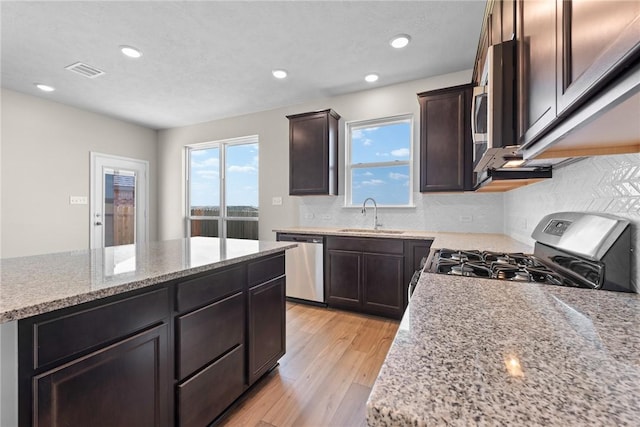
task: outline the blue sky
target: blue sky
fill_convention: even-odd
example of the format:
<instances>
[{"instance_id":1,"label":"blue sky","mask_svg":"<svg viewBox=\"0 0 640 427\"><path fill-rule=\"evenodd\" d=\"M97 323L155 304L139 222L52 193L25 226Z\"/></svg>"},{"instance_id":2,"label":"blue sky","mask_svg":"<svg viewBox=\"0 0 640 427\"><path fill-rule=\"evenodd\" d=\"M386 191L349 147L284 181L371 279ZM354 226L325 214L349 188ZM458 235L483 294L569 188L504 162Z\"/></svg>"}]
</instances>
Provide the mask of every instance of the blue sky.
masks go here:
<instances>
[{"instance_id":1,"label":"blue sky","mask_svg":"<svg viewBox=\"0 0 640 427\"><path fill-rule=\"evenodd\" d=\"M356 129L352 129L351 161L353 165L364 163L382 163L398 161L406 161L410 159L411 130L410 120L389 125ZM368 197L373 197L379 205L404 205L409 203L410 166L406 165L391 165L376 167L352 168L352 204L359 205Z\"/></svg>"},{"instance_id":2,"label":"blue sky","mask_svg":"<svg viewBox=\"0 0 640 427\"><path fill-rule=\"evenodd\" d=\"M226 153L226 200L227 206L258 206L258 161L259 155L258 144L244 144L242 145L228 145ZM202 150L191 150L191 206L220 206L220 153L218 148L211 148Z\"/></svg>"}]
</instances>

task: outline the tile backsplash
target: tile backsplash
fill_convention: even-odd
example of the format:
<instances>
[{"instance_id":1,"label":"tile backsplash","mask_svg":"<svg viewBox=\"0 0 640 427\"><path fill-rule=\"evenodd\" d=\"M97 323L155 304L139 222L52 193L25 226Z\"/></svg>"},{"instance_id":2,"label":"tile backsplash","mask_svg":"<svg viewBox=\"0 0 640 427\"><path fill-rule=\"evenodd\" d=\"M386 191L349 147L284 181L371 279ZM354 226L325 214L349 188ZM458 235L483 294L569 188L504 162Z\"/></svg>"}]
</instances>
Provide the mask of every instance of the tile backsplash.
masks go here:
<instances>
[{"instance_id":1,"label":"tile backsplash","mask_svg":"<svg viewBox=\"0 0 640 427\"><path fill-rule=\"evenodd\" d=\"M415 208L378 208L378 218L382 228L458 232L503 233L503 194L496 193L478 194L471 193L457 194L430 194L414 193ZM360 208L344 208L344 195L337 196L323 196L301 197L299 201L299 226L326 227L369 228L373 227L373 205L368 204L366 217L362 214Z\"/></svg>"},{"instance_id":2,"label":"tile backsplash","mask_svg":"<svg viewBox=\"0 0 640 427\"><path fill-rule=\"evenodd\" d=\"M564 211L583 211L607 213L628 219L632 224L632 247L637 249L640 223L640 153L632 154L590 157L554 170L552 179L511 191L504 194L504 233L520 241L532 244L531 233L543 216L550 213ZM640 254L636 249L632 261L632 278L636 291L640 282Z\"/></svg>"}]
</instances>

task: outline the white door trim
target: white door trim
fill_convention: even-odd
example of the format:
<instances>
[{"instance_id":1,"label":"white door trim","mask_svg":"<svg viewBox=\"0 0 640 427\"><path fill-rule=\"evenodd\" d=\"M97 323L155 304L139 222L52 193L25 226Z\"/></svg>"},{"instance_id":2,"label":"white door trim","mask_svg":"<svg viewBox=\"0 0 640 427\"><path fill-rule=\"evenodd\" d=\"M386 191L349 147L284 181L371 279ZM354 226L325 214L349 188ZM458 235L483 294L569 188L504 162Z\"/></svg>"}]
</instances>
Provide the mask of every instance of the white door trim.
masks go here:
<instances>
[{"instance_id":1,"label":"white door trim","mask_svg":"<svg viewBox=\"0 0 640 427\"><path fill-rule=\"evenodd\" d=\"M89 224L90 248L93 249L103 245L102 239L96 239L95 234L95 229L96 213L103 209L97 205L102 203L102 199L96 196L103 193L104 187L104 183L100 180L96 179L96 172L102 172L103 167L107 166L114 169L130 169L142 171L143 176L141 176L135 181L142 187L136 190L136 243L144 243L148 242L149 231L149 220L148 216L149 202L149 192L148 177L149 161L94 152L90 152L90 219ZM140 221L144 226L139 226Z\"/></svg>"}]
</instances>

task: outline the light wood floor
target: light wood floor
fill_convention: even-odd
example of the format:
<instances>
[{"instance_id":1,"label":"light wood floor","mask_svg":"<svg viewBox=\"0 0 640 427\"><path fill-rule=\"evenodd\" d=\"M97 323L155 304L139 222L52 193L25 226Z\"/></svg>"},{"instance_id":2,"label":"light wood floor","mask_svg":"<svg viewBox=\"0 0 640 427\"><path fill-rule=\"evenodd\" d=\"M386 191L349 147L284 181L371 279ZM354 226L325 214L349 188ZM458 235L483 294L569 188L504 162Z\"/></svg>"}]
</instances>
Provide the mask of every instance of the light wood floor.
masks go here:
<instances>
[{"instance_id":1,"label":"light wood floor","mask_svg":"<svg viewBox=\"0 0 640 427\"><path fill-rule=\"evenodd\" d=\"M231 410L220 424L224 426L256 426L260 427L311 426L351 427L366 426L365 404L373 384L398 327L397 321L299 304L287 303L287 350L278 367L264 378Z\"/></svg>"}]
</instances>

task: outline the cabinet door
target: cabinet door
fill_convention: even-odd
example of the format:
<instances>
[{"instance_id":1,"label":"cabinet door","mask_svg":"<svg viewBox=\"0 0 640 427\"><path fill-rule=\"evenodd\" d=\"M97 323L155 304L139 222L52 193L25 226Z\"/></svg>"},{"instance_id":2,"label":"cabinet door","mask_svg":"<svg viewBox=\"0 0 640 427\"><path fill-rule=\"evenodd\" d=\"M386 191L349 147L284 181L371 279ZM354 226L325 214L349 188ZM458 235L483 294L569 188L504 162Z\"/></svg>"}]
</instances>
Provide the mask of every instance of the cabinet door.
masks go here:
<instances>
[{"instance_id":1,"label":"cabinet door","mask_svg":"<svg viewBox=\"0 0 640 427\"><path fill-rule=\"evenodd\" d=\"M518 2L517 23L518 66L519 138L521 144L526 144L536 139L556 119L556 0L528 0Z\"/></svg>"},{"instance_id":2,"label":"cabinet door","mask_svg":"<svg viewBox=\"0 0 640 427\"><path fill-rule=\"evenodd\" d=\"M393 317L400 318L404 310L404 283L403 264L404 258L401 256L365 253L363 257L364 261L363 294L363 303L365 311L372 313L381 314Z\"/></svg>"},{"instance_id":3,"label":"cabinet door","mask_svg":"<svg viewBox=\"0 0 640 427\"><path fill-rule=\"evenodd\" d=\"M640 49L640 1L566 0L558 2L558 34L563 34L558 39L558 115L569 111L579 103L589 93L598 88L600 83L606 82L607 78L614 75L621 65L638 56Z\"/></svg>"},{"instance_id":4,"label":"cabinet door","mask_svg":"<svg viewBox=\"0 0 640 427\"><path fill-rule=\"evenodd\" d=\"M361 267L362 253L358 252L337 250L327 250L326 280L327 290L326 288L327 302L331 307L359 308L361 304Z\"/></svg>"},{"instance_id":5,"label":"cabinet door","mask_svg":"<svg viewBox=\"0 0 640 427\"><path fill-rule=\"evenodd\" d=\"M281 277L249 289L248 296L249 376L249 384L253 383L276 364L279 358L285 354L285 278Z\"/></svg>"},{"instance_id":6,"label":"cabinet door","mask_svg":"<svg viewBox=\"0 0 640 427\"><path fill-rule=\"evenodd\" d=\"M290 176L290 195L337 195L337 145L339 116L331 110L288 116L290 123L290 150L289 154Z\"/></svg>"},{"instance_id":7,"label":"cabinet door","mask_svg":"<svg viewBox=\"0 0 640 427\"><path fill-rule=\"evenodd\" d=\"M462 191L466 189L471 189L472 173L470 114L471 87L467 85L446 89L422 93L418 95L421 108L420 181L420 192L441 191Z\"/></svg>"},{"instance_id":8,"label":"cabinet door","mask_svg":"<svg viewBox=\"0 0 640 427\"><path fill-rule=\"evenodd\" d=\"M169 399L168 375L171 371L168 361L168 326L161 325L44 373L34 377L33 383L35 400L34 426L90 426L94 427L129 426L171 426L169 414Z\"/></svg>"}]
</instances>

